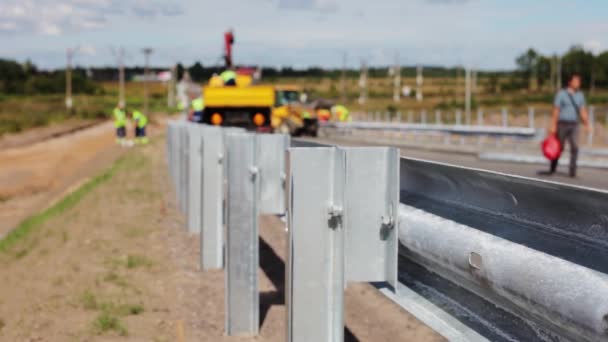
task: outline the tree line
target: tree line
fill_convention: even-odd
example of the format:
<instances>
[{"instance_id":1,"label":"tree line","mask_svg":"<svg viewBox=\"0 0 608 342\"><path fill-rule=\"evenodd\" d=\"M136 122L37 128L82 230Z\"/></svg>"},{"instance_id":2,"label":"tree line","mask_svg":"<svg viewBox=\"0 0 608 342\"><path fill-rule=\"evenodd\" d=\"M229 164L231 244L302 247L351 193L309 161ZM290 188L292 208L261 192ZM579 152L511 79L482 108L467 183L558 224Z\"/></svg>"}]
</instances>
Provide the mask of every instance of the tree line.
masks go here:
<instances>
[{"instance_id":1,"label":"tree line","mask_svg":"<svg viewBox=\"0 0 608 342\"><path fill-rule=\"evenodd\" d=\"M569 75L573 73L577 73L581 75L583 82L583 86L588 89L593 89L597 87L608 88L608 50L596 55L579 45L574 45L563 56L553 56L541 54L531 47L516 59L517 69L514 74L515 82L519 81L519 87L534 90L539 89L553 81L555 85L561 79L562 83L558 86L564 86Z\"/></svg>"},{"instance_id":2,"label":"tree line","mask_svg":"<svg viewBox=\"0 0 608 342\"><path fill-rule=\"evenodd\" d=\"M510 71L485 71L477 73L479 77L486 77L490 90L497 89L509 90L526 89L533 91L555 87L560 79L565 82L569 74L576 72L582 76L584 87L590 89L598 87L608 88L608 50L596 55L580 46L573 46L561 57L540 54L532 47L516 58L517 69ZM44 94L65 92L65 69L41 70L29 61L24 63L0 58L0 94ZM263 78L270 81L274 79L303 77L314 78L327 78L339 79L344 73L347 78L358 78L360 73L359 69L351 69L312 67L300 69L286 66L281 68L269 67L262 67ZM90 68L74 67L72 74L73 93L93 93L103 91L96 82L117 81L118 75L116 67L94 67ZM205 82L214 74L220 73L224 68L220 65L203 66L199 61L190 66L185 66L181 63L177 64L177 76L180 80L187 70L192 79L197 82ZM463 67L424 66L424 77L442 77L447 78L464 77ZM368 76L372 78L388 77L390 67L369 67ZM127 80L144 73L143 67L126 67L125 72ZM401 70L402 77L416 77L416 66L403 66ZM160 72L168 69L153 66L150 72Z\"/></svg>"},{"instance_id":3,"label":"tree line","mask_svg":"<svg viewBox=\"0 0 608 342\"><path fill-rule=\"evenodd\" d=\"M0 94L48 94L65 92L66 84L66 77L65 70L59 70L49 71L39 70L32 62L19 63L13 60L0 59ZM99 90L98 86L87 75L86 69L74 69L72 75L72 84L74 93L84 93L89 94L94 93Z\"/></svg>"}]
</instances>

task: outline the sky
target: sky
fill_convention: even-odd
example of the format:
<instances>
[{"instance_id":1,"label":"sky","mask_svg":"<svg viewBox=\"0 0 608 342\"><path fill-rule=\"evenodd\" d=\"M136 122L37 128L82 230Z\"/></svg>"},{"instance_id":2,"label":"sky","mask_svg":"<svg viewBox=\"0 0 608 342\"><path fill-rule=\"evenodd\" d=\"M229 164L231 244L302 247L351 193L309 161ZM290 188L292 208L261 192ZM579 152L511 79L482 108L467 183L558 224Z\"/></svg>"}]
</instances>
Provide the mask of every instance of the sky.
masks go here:
<instances>
[{"instance_id":1,"label":"sky","mask_svg":"<svg viewBox=\"0 0 608 342\"><path fill-rule=\"evenodd\" d=\"M166 66L179 62L188 65L200 60L205 66L221 62L224 31L231 27L235 34L234 59L237 64L304 67L311 66L336 67L342 65L344 56L349 67L358 67L364 60L370 65L394 64L397 59L403 65L461 65L481 69L510 69L515 67L515 57L531 46L545 54L564 53L571 45L580 44L595 52L608 49L608 0L319 0L4 0L0 0L0 57L24 61L28 59L45 69L63 67L67 48L78 48L74 63L83 66L116 65L115 51L122 46L127 52L126 65L142 65L144 59L141 48L154 47L150 62L156 66Z\"/></svg>"}]
</instances>

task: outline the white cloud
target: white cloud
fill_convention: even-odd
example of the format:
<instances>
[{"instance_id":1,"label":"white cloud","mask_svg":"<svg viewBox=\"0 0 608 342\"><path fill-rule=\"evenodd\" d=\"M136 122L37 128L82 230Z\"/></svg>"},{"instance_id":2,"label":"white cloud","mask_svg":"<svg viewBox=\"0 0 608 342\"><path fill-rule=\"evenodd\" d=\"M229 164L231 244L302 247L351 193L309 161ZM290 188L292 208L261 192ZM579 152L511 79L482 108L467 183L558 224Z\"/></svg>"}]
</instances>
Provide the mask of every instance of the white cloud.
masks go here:
<instances>
[{"instance_id":1,"label":"white cloud","mask_svg":"<svg viewBox=\"0 0 608 342\"><path fill-rule=\"evenodd\" d=\"M277 4L279 8L284 9L295 9L306 10L329 11L334 11L337 9L337 5L336 0L278 0Z\"/></svg>"},{"instance_id":2,"label":"white cloud","mask_svg":"<svg viewBox=\"0 0 608 342\"><path fill-rule=\"evenodd\" d=\"M67 0L56 1L40 0L3 0L0 4L0 32L21 33L32 32L44 35L59 35L63 33L102 28L106 26L110 16L136 16L140 18L144 17L175 16L183 13L181 6L173 0L169 2L158 0L149 1L135 0Z\"/></svg>"},{"instance_id":3,"label":"white cloud","mask_svg":"<svg viewBox=\"0 0 608 342\"><path fill-rule=\"evenodd\" d=\"M85 44L86 45L82 45L78 48L78 52L84 54L84 55L93 56L97 55L97 51L95 47L93 45Z\"/></svg>"},{"instance_id":4,"label":"white cloud","mask_svg":"<svg viewBox=\"0 0 608 342\"><path fill-rule=\"evenodd\" d=\"M602 52L602 44L599 40L591 39L593 40L588 40L583 43L583 47L587 50L588 50L595 54L598 54Z\"/></svg>"},{"instance_id":5,"label":"white cloud","mask_svg":"<svg viewBox=\"0 0 608 342\"><path fill-rule=\"evenodd\" d=\"M60 35L62 32L58 25L51 23L46 22L42 22L38 24L38 29L40 33L44 35L55 36Z\"/></svg>"}]
</instances>

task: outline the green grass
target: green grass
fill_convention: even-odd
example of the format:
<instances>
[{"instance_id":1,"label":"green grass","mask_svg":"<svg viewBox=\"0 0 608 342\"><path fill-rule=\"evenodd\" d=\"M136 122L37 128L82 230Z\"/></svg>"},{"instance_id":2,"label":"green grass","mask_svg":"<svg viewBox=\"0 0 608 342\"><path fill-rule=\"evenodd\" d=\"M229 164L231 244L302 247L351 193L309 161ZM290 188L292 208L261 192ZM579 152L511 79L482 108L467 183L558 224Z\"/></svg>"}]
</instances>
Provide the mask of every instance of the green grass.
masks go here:
<instances>
[{"instance_id":1,"label":"green grass","mask_svg":"<svg viewBox=\"0 0 608 342\"><path fill-rule=\"evenodd\" d=\"M95 331L99 334L108 333L106 332L114 331L121 336L127 336L128 332L125 326L122 322L117 316L105 311L102 311L93 322L93 327Z\"/></svg>"},{"instance_id":2,"label":"green grass","mask_svg":"<svg viewBox=\"0 0 608 342\"><path fill-rule=\"evenodd\" d=\"M98 307L98 303L97 299L93 293L88 290L84 291L80 298L80 301L83 307L84 308L88 310L97 310L99 306Z\"/></svg>"},{"instance_id":3,"label":"green grass","mask_svg":"<svg viewBox=\"0 0 608 342\"><path fill-rule=\"evenodd\" d=\"M151 260L144 256L138 255L128 255L127 258L126 263L126 267L130 269L145 266L145 267L149 267L153 264Z\"/></svg>"},{"instance_id":4,"label":"green grass","mask_svg":"<svg viewBox=\"0 0 608 342\"><path fill-rule=\"evenodd\" d=\"M50 219L63 213L67 210L74 207L78 203L89 193L99 185L111 179L119 167L125 163L126 158L121 158L114 163L109 169L86 183L73 192L66 196L54 205L41 212L26 219L13 230L7 234L5 238L0 241L0 253L7 252L19 242L22 241L45 222ZM27 255L27 250L20 250L16 256L21 257Z\"/></svg>"}]
</instances>

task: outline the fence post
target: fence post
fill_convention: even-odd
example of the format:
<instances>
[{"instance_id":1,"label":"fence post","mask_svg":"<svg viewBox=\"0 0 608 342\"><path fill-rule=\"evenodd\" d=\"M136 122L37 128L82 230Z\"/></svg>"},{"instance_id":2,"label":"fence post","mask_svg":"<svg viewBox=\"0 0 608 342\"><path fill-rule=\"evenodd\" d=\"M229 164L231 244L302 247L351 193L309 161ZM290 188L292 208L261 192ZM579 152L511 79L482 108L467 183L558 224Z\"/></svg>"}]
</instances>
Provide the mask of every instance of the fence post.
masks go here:
<instances>
[{"instance_id":1,"label":"fence post","mask_svg":"<svg viewBox=\"0 0 608 342\"><path fill-rule=\"evenodd\" d=\"M190 233L201 233L202 192L202 142L201 125L195 124L189 124L186 131L188 135L189 147L188 154L189 164L189 168L188 172L189 176L188 181L188 205L187 228Z\"/></svg>"},{"instance_id":2,"label":"fence post","mask_svg":"<svg viewBox=\"0 0 608 342\"><path fill-rule=\"evenodd\" d=\"M593 141L595 129L595 107L590 105L588 115L589 113L589 120L590 130L588 134L587 141L587 145L590 147L594 146L593 145Z\"/></svg>"},{"instance_id":3,"label":"fence post","mask_svg":"<svg viewBox=\"0 0 608 342\"><path fill-rule=\"evenodd\" d=\"M226 312L226 334L231 335L244 334L257 335L259 328L259 305L258 278L257 274L259 257L258 234L258 202L259 178L258 169L256 164L257 142L256 135L249 133L235 133L226 136L227 161L227 189L226 270L225 274Z\"/></svg>"},{"instance_id":4,"label":"fence post","mask_svg":"<svg viewBox=\"0 0 608 342\"><path fill-rule=\"evenodd\" d=\"M529 106L528 111L529 127L531 128L535 128L535 111L534 107Z\"/></svg>"},{"instance_id":5,"label":"fence post","mask_svg":"<svg viewBox=\"0 0 608 342\"><path fill-rule=\"evenodd\" d=\"M187 127L188 123L183 123L180 127L179 138L180 136L180 166L181 170L180 181L180 205L181 211L187 219L188 216L188 193L189 189L188 185L189 175L189 151L188 140Z\"/></svg>"},{"instance_id":6,"label":"fence post","mask_svg":"<svg viewBox=\"0 0 608 342\"><path fill-rule=\"evenodd\" d=\"M462 111L458 110L456 112L456 125L461 125L462 121L461 123L461 112Z\"/></svg>"},{"instance_id":7,"label":"fence post","mask_svg":"<svg viewBox=\"0 0 608 342\"><path fill-rule=\"evenodd\" d=\"M501 115L502 117L502 125L503 127L507 127L508 125L508 112L506 107L502 107Z\"/></svg>"},{"instance_id":8,"label":"fence post","mask_svg":"<svg viewBox=\"0 0 608 342\"><path fill-rule=\"evenodd\" d=\"M435 122L438 126L439 125L442 123L441 115L441 111L440 110L436 110L435 113Z\"/></svg>"},{"instance_id":9,"label":"fence post","mask_svg":"<svg viewBox=\"0 0 608 342\"><path fill-rule=\"evenodd\" d=\"M482 109L480 107L477 111L477 123L479 126L483 126L484 124L484 117L483 119L484 114Z\"/></svg>"}]
</instances>

